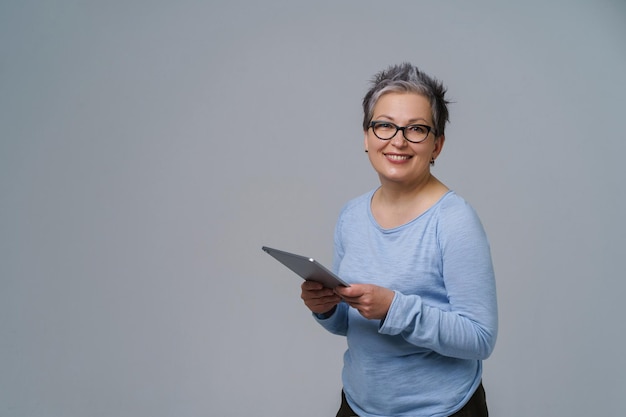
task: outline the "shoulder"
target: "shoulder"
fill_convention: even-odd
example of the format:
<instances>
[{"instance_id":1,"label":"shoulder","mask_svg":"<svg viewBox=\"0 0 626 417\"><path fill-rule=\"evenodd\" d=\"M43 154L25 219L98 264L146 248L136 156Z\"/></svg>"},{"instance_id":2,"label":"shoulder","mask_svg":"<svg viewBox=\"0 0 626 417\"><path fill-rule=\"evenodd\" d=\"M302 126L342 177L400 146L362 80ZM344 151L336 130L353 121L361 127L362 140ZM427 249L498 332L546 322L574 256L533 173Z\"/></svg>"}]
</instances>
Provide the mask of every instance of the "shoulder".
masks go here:
<instances>
[{"instance_id":1,"label":"shoulder","mask_svg":"<svg viewBox=\"0 0 626 417\"><path fill-rule=\"evenodd\" d=\"M339 218L341 219L349 216L367 214L370 204L372 196L376 190L371 190L363 194L348 201L342 208L340 212Z\"/></svg>"},{"instance_id":2,"label":"shoulder","mask_svg":"<svg viewBox=\"0 0 626 417\"><path fill-rule=\"evenodd\" d=\"M450 190L439 200L438 205L440 212L447 215L453 214L470 213L475 213L475 211L471 205L462 197L454 191Z\"/></svg>"},{"instance_id":3,"label":"shoulder","mask_svg":"<svg viewBox=\"0 0 626 417\"><path fill-rule=\"evenodd\" d=\"M457 229L472 228L478 227L482 230L482 225L475 209L462 197L457 194L453 191L449 191L446 195L443 196L438 205L439 217L439 223L447 228Z\"/></svg>"}]
</instances>

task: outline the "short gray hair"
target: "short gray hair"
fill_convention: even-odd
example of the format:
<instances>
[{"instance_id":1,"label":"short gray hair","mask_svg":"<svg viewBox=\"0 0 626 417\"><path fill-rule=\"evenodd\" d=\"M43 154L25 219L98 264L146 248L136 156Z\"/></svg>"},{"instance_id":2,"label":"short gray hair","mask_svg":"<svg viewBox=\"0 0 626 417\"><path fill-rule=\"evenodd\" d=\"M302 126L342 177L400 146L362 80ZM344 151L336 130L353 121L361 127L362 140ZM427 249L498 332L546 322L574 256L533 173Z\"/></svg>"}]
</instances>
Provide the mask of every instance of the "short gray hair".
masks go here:
<instances>
[{"instance_id":1,"label":"short gray hair","mask_svg":"<svg viewBox=\"0 0 626 417\"><path fill-rule=\"evenodd\" d=\"M372 86L363 99L363 108L364 112L363 127L364 131L369 130L369 125L372 119L374 108L379 98L386 93L395 92L404 92L420 94L429 100L434 125L434 132L436 138L444 134L445 126L449 119L449 115L447 105L450 103L444 97L447 90L440 81L422 72L416 67L407 62L399 65L394 65L376 74L372 80Z\"/></svg>"}]
</instances>

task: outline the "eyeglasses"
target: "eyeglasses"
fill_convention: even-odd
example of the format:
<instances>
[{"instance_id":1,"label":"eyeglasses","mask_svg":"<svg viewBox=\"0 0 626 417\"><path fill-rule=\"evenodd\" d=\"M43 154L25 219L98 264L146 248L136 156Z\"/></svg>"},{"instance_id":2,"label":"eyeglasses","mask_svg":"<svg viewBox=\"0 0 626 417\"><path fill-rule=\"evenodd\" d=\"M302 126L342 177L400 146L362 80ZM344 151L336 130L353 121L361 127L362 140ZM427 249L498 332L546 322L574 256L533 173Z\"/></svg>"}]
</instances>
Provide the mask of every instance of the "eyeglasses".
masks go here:
<instances>
[{"instance_id":1,"label":"eyeglasses","mask_svg":"<svg viewBox=\"0 0 626 417\"><path fill-rule=\"evenodd\" d=\"M414 124L402 127L398 126L393 123L385 121L372 121L369 125L376 137L382 140L390 140L397 134L398 130L402 131L404 138L411 143L419 143L424 141L432 130L431 126L420 124Z\"/></svg>"}]
</instances>

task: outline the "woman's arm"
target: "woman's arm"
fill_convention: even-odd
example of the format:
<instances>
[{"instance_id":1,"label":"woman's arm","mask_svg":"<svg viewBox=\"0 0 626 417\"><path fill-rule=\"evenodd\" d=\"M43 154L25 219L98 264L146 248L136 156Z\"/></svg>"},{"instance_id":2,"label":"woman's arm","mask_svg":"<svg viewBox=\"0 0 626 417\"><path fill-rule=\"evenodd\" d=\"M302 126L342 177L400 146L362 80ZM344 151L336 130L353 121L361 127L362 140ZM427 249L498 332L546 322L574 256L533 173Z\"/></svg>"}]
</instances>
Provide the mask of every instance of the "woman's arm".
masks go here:
<instances>
[{"instance_id":1,"label":"woman's arm","mask_svg":"<svg viewBox=\"0 0 626 417\"><path fill-rule=\"evenodd\" d=\"M467 359L486 359L492 352L496 342L498 321L495 281L489 245L483 227L475 212L468 206L448 207L449 212L443 215L438 227L438 240L442 256L442 276L448 300L448 307L445 309L428 306L419 295L407 295L396 292L387 314L379 329L380 334L401 335L410 343L430 349L446 356Z\"/></svg>"}]
</instances>

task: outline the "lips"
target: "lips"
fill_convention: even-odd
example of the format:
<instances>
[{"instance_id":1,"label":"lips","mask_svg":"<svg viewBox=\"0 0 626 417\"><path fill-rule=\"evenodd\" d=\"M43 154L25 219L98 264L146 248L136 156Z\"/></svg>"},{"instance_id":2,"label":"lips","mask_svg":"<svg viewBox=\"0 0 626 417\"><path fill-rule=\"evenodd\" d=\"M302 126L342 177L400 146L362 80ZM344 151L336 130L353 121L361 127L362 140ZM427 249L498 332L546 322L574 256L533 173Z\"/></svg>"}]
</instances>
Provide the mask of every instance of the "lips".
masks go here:
<instances>
[{"instance_id":1,"label":"lips","mask_svg":"<svg viewBox=\"0 0 626 417\"><path fill-rule=\"evenodd\" d=\"M396 162L400 162L408 160L413 157L411 155L391 154L384 154L386 158L392 161Z\"/></svg>"}]
</instances>

